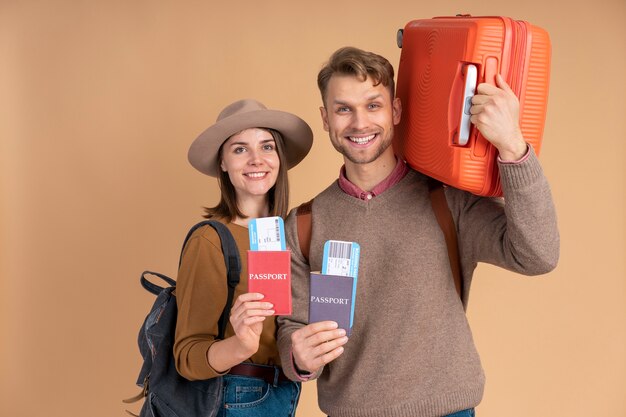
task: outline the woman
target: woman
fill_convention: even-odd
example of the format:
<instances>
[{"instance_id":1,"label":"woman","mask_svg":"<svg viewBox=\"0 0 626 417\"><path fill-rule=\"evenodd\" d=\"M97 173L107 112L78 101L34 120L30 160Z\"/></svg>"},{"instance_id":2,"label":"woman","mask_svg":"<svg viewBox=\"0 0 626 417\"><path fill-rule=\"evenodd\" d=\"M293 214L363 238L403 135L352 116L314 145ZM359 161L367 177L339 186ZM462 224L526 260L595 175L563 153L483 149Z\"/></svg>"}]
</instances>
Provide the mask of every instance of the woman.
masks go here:
<instances>
[{"instance_id":1,"label":"woman","mask_svg":"<svg viewBox=\"0 0 626 417\"><path fill-rule=\"evenodd\" d=\"M185 248L177 281L178 316L174 352L177 368L180 374L190 380L198 380L224 376L224 399L217 417L238 416L253 416L294 415L300 392L300 385L287 379L280 369L280 361L275 339L276 327L271 303L264 302L261 294L247 292L247 263L246 252L249 248L248 221L252 218L286 215L288 207L288 188L287 169L296 165L306 156L312 144L312 130L302 119L289 113L268 109L256 100L240 100L226 107L219 115L216 123L205 130L191 145L188 156L191 164L202 173L218 178L222 198L217 206L205 209L205 217L216 219L224 223L232 233L239 248L242 266L241 280L235 290L235 300L223 340L216 340L219 319L227 299L226 273L219 238L213 228L206 226L199 229L192 235Z\"/></svg>"}]
</instances>

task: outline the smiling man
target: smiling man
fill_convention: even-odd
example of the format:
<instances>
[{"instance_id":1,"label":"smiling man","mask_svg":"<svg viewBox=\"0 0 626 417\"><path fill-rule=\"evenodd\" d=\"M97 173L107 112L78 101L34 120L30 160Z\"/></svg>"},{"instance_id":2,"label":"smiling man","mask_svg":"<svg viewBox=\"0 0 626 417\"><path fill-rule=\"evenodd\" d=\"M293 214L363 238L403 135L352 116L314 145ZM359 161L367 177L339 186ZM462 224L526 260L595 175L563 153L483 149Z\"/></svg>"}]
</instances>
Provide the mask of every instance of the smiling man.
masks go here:
<instances>
[{"instance_id":1,"label":"smiling man","mask_svg":"<svg viewBox=\"0 0 626 417\"><path fill-rule=\"evenodd\" d=\"M393 68L384 57L354 48L343 48L335 52L317 77L322 98L321 119L335 149L343 155L344 163L337 180L315 198L311 206L312 222L309 258L303 257L298 238L296 209L291 212L286 223L287 240L292 250L293 316L279 318L278 343L285 374L293 380L317 379L320 408L332 417L472 416L483 395L484 375L465 313L472 274L478 262L486 262L527 275L545 274L556 266L559 252L559 236L549 187L532 147L526 145L518 124L519 102L508 86L497 76L498 86L480 85L472 102L472 122L499 151L499 168L507 207L501 199L483 198L449 187L444 189L457 231L464 292L460 300L454 285L446 243L431 206L427 177L413 170L395 155L391 145L395 126L400 122L402 107L399 99L394 97ZM354 317L351 338L332 321L308 323L310 272L321 270L323 243L330 239L360 243L361 251Z\"/></svg>"}]
</instances>

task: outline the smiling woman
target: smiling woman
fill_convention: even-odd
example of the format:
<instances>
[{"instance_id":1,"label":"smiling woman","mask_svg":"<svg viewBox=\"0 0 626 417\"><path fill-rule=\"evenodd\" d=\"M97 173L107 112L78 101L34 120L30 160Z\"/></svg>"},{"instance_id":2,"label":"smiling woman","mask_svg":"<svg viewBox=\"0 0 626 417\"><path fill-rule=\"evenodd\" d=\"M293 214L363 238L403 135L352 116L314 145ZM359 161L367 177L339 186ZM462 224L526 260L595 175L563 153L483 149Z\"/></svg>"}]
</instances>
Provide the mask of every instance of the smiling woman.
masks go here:
<instances>
[{"instance_id":1,"label":"smiling woman","mask_svg":"<svg viewBox=\"0 0 626 417\"><path fill-rule=\"evenodd\" d=\"M226 107L217 118L217 122L205 130L191 145L188 156L191 164L202 173L218 178L222 197L217 206L205 209L205 217L215 219L225 224L235 238L242 263L240 282L235 289L233 306L223 339L218 339L218 323L227 299L226 274L219 236L211 227L201 227L193 233L184 250L177 280L177 293L178 315L174 351L176 366L180 374L190 380L203 380L221 377L224 383L223 399L216 405L218 417L226 416L226 409L238 409L239 416L294 415L300 392L300 383L289 381L282 372L275 338L276 332L273 305L263 301L262 294L248 293L246 255L249 245L247 225L250 218L273 216L285 217L288 206L288 187L287 170L296 165L306 156L312 144L312 132L307 123L293 114L268 109L256 100L240 100Z\"/></svg>"},{"instance_id":2,"label":"smiling woman","mask_svg":"<svg viewBox=\"0 0 626 417\"><path fill-rule=\"evenodd\" d=\"M221 162L220 166L223 171L228 173L230 180L235 188L237 195L238 206L250 200L257 201L259 197L265 200L267 193L275 184L281 166L278 154L276 150L276 141L269 130L257 128L244 130L232 136L223 144L221 152ZM264 204L255 204L253 208L266 208ZM268 213L257 213L256 217L266 217Z\"/></svg>"},{"instance_id":3,"label":"smiling woman","mask_svg":"<svg viewBox=\"0 0 626 417\"><path fill-rule=\"evenodd\" d=\"M234 222L243 225L247 224L247 219L243 213L250 217L257 218L272 215L283 215L288 205L288 188L284 157L282 136L279 132L260 128L251 128L232 135L222 146L219 151L220 165L220 181L223 185L227 175L235 195L238 215ZM207 216L213 214L212 209L207 209Z\"/></svg>"}]
</instances>

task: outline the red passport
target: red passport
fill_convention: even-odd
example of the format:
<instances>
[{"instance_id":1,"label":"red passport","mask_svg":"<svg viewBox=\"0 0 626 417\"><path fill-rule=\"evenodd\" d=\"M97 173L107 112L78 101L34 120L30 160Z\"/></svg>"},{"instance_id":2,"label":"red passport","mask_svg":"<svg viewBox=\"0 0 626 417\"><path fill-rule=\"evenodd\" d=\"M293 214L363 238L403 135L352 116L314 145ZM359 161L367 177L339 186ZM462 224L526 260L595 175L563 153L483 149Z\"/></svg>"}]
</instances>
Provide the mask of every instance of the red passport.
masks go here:
<instances>
[{"instance_id":1,"label":"red passport","mask_svg":"<svg viewBox=\"0 0 626 417\"><path fill-rule=\"evenodd\" d=\"M263 300L274 304L275 315L290 315L292 311L291 282L291 266L290 251L250 251L247 252L248 258L248 292L262 293L265 297Z\"/></svg>"}]
</instances>

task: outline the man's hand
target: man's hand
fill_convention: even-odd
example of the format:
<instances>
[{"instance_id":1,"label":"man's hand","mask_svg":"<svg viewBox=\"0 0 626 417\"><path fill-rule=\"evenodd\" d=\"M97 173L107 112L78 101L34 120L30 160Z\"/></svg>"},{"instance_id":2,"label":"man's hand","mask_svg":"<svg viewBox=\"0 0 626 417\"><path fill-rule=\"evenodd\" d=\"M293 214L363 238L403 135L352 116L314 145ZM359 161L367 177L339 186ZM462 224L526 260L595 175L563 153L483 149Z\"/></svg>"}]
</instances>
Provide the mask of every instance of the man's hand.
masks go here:
<instances>
[{"instance_id":1,"label":"man's hand","mask_svg":"<svg viewBox=\"0 0 626 417\"><path fill-rule=\"evenodd\" d=\"M506 161L515 161L520 159L527 153L527 146L519 126L519 102L515 94L504 80L501 75L496 74L496 86L485 83L480 84L477 88L476 95L472 98L471 121L479 130L482 135L498 149L500 158Z\"/></svg>"},{"instance_id":2,"label":"man's hand","mask_svg":"<svg viewBox=\"0 0 626 417\"><path fill-rule=\"evenodd\" d=\"M310 324L303 327L294 332L291 337L293 357L297 368L302 371L313 373L342 354L344 350L343 345L349 340L345 335L345 330L337 328L337 323L332 321L324 321Z\"/></svg>"}]
</instances>

